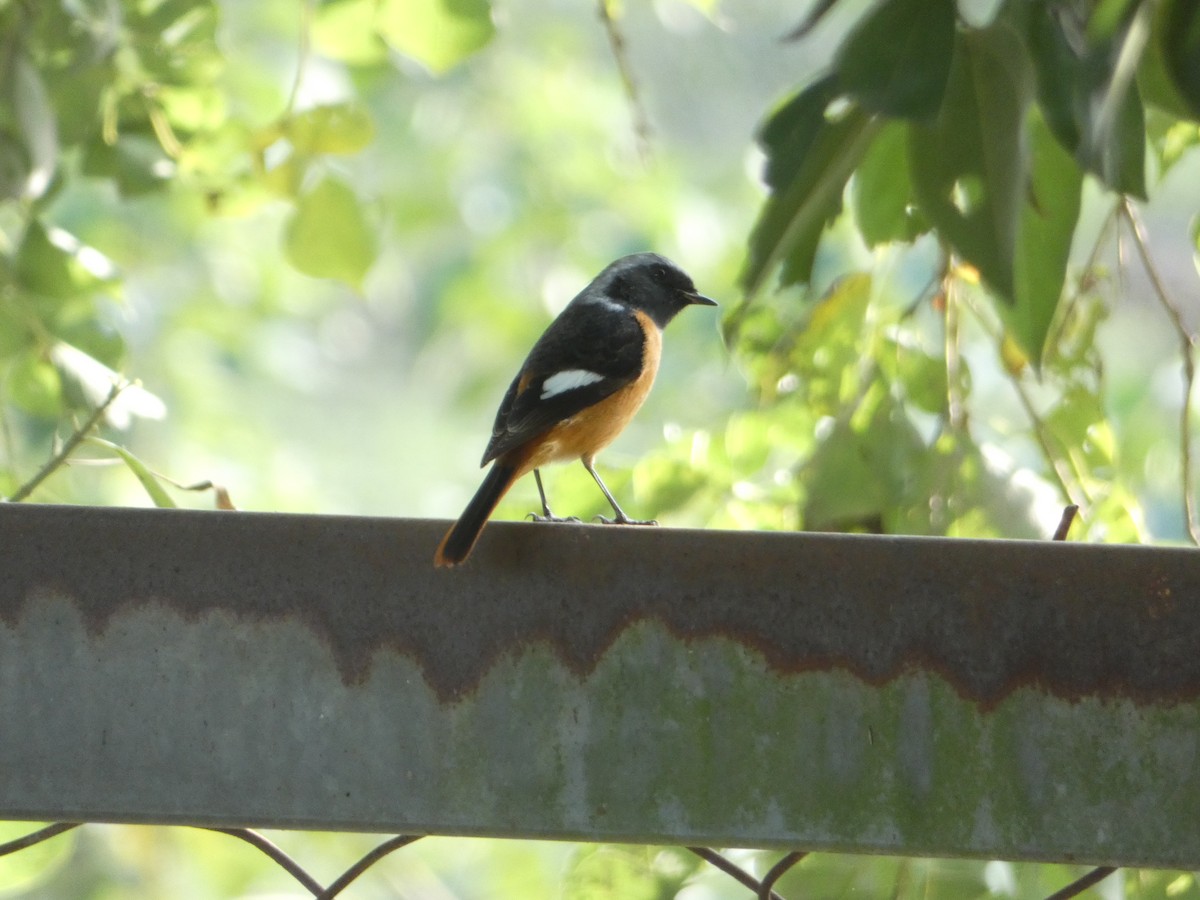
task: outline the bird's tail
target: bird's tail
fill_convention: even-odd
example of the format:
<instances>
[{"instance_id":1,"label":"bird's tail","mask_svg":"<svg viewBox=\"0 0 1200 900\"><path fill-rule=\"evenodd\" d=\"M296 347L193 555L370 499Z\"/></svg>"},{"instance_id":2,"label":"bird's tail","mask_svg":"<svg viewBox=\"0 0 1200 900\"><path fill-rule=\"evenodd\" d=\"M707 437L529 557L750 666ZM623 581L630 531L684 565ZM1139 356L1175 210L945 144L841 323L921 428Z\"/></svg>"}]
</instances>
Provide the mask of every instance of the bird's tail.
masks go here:
<instances>
[{"instance_id":1,"label":"bird's tail","mask_svg":"<svg viewBox=\"0 0 1200 900\"><path fill-rule=\"evenodd\" d=\"M488 472L482 484L457 521L445 535L434 556L434 564L438 567L454 566L464 561L470 554L481 532L493 510L520 474L519 468L496 461Z\"/></svg>"}]
</instances>

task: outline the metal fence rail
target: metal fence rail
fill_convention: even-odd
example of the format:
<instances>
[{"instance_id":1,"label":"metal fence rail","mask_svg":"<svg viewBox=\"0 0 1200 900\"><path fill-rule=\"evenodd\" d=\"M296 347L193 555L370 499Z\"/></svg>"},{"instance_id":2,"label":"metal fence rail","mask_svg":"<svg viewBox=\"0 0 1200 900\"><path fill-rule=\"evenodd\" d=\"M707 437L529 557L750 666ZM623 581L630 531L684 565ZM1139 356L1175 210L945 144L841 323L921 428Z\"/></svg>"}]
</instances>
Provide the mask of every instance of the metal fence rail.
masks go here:
<instances>
[{"instance_id":1,"label":"metal fence rail","mask_svg":"<svg viewBox=\"0 0 1200 900\"><path fill-rule=\"evenodd\" d=\"M1189 550L899 538L730 533L497 523L489 527L469 566L436 572L429 560L446 523L405 520L0 505L0 818L327 829L841 850L1196 868L1200 850L1200 556Z\"/></svg>"}]
</instances>

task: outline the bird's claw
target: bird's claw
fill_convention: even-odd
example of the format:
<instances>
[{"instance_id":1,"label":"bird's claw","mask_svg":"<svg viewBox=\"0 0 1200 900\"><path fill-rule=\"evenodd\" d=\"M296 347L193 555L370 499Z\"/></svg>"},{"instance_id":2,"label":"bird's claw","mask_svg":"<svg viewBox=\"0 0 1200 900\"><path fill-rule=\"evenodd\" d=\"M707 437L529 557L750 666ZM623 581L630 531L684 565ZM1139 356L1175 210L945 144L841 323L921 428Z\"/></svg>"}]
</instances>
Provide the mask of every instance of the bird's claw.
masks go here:
<instances>
[{"instance_id":1,"label":"bird's claw","mask_svg":"<svg viewBox=\"0 0 1200 900\"><path fill-rule=\"evenodd\" d=\"M527 516L532 522L557 523L581 523L581 519L575 516L559 517L554 515L547 510L544 514L540 515L531 511Z\"/></svg>"},{"instance_id":2,"label":"bird's claw","mask_svg":"<svg viewBox=\"0 0 1200 900\"><path fill-rule=\"evenodd\" d=\"M609 518L602 515L598 515L594 518L602 524L611 525L658 526L657 520L638 520L629 518L626 516L618 516L613 518Z\"/></svg>"}]
</instances>

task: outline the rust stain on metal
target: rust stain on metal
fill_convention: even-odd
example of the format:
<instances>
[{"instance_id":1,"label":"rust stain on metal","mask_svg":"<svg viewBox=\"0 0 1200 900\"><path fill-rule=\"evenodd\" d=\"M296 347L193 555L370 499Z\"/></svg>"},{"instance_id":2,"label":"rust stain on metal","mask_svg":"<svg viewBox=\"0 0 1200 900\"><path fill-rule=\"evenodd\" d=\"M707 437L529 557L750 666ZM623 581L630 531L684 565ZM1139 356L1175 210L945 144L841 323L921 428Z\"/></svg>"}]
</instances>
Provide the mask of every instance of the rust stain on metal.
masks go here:
<instances>
[{"instance_id":1,"label":"rust stain on metal","mask_svg":"<svg viewBox=\"0 0 1200 900\"><path fill-rule=\"evenodd\" d=\"M362 682L377 651L389 649L417 660L437 697L448 703L470 692L499 658L543 642L575 673L584 677L631 624L656 621L684 642L726 638L757 652L780 677L839 668L877 686L913 670L936 672L964 698L987 710L1019 688L1031 687L1065 699L1120 698L1166 706L1200 697L1200 552L1181 549L801 534L761 534L494 522L468 565L451 571L435 570L429 561L445 522L314 516L0 505L0 622L16 626L26 605L50 590L74 600L93 634L102 632L115 614L153 602L191 621L218 611L245 621L298 620L325 641L347 683Z\"/></svg>"}]
</instances>

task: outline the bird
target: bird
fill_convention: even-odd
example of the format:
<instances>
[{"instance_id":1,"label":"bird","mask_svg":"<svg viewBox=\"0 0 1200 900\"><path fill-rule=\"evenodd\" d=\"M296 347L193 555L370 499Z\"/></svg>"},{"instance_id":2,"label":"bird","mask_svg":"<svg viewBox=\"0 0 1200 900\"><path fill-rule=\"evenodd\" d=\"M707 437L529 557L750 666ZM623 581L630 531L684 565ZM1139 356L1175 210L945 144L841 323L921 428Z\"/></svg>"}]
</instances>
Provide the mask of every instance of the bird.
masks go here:
<instances>
[{"instance_id":1,"label":"bird","mask_svg":"<svg viewBox=\"0 0 1200 900\"><path fill-rule=\"evenodd\" d=\"M539 469L551 462L579 459L611 505L614 518L598 517L605 524L654 525L654 520L641 521L628 517L593 466L597 454L618 436L647 398L659 367L663 329L680 311L691 305L717 306L716 301L698 292L691 277L672 261L653 252L627 255L609 264L568 304L535 343L501 401L480 467L493 463L478 490L438 546L433 560L437 567L454 566L466 561L495 506L518 479L533 471L541 500L542 515L531 514L536 521L580 521L574 517L558 518L550 512Z\"/></svg>"}]
</instances>

